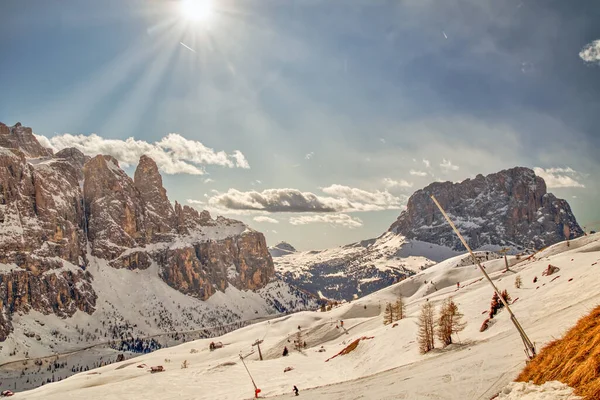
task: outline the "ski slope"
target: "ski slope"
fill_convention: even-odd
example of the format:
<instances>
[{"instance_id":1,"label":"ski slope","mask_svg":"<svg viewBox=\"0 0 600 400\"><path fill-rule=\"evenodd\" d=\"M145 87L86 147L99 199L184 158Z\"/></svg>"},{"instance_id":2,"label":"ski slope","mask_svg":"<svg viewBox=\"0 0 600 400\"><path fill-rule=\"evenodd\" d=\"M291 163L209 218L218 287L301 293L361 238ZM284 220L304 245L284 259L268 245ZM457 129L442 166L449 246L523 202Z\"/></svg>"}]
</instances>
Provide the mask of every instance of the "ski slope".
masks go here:
<instances>
[{"instance_id":1,"label":"ski slope","mask_svg":"<svg viewBox=\"0 0 600 400\"><path fill-rule=\"evenodd\" d=\"M295 384L306 399L489 399L513 380L525 364L523 345L505 310L500 311L487 331L478 332L486 317L493 291L476 266L470 265L462 254L431 267L402 282L327 312L300 312L243 328L216 339L224 344L223 348L212 352L207 348L211 340L200 340L161 350L130 360L75 375L65 380L15 395L14 399L248 399L254 396L254 388L239 358L240 353L246 355L246 364L263 396L270 398L293 398L292 388ZM529 336L539 349L547 342L561 335L581 317L600 302L600 234L552 246L529 259L509 258L510 272L504 272L504 259L485 261L484 266L500 290L507 289L513 299L512 309ZM447 296L453 296L469 325L455 339L456 344L421 355L416 342L416 321L420 306L427 300L437 307ZM514 386L503 390L503 398L544 399L574 399L562 385L533 389ZM406 297L408 317L398 322L398 326L383 326L381 312L386 302L395 300L400 295ZM357 338L373 337L360 343L351 353L326 361ZM293 339L299 330L308 347L300 352L293 349ZM252 342L262 338L261 348L265 361L259 361ZM137 368L142 364L148 367L162 365L166 371L151 375L148 368ZM549 276L541 276L549 264L559 267L559 272ZM519 290L513 286L516 274L522 277L523 285ZM280 356L285 345L290 351L289 357ZM344 329L339 328L339 320L344 320ZM189 368L180 367L186 359ZM510 393L523 392L522 398ZM294 367L290 372L284 372L285 367Z\"/></svg>"}]
</instances>

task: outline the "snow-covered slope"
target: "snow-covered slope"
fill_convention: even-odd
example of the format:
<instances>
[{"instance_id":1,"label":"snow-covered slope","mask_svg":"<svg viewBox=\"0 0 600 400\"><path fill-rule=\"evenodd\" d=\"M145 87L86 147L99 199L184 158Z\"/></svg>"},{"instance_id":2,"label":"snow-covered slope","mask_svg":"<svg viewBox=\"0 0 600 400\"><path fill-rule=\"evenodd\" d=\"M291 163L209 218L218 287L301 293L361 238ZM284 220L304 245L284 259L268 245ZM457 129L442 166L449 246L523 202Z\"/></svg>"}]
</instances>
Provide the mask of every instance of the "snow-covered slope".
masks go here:
<instances>
[{"instance_id":1,"label":"snow-covered slope","mask_svg":"<svg viewBox=\"0 0 600 400\"><path fill-rule=\"evenodd\" d=\"M326 250L299 252L275 258L274 261L277 275L287 282L328 299L349 300L357 296L361 297L390 285L434 264L459 253L443 246L412 240L408 240L404 237L387 231L382 237Z\"/></svg>"},{"instance_id":2,"label":"snow-covered slope","mask_svg":"<svg viewBox=\"0 0 600 400\"><path fill-rule=\"evenodd\" d=\"M406 280L353 302L344 304L327 312L303 312L251 325L217 338L226 346L211 352L208 348L209 340L200 340L144 355L135 360L105 366L32 391L16 394L15 399L94 399L116 398L139 399L248 399L253 397L254 389L238 354L248 355L244 361L264 397L289 398L294 384L299 388L301 396L312 399L330 399L367 398L371 399L424 398L447 399L489 399L516 376L525 363L522 343L505 310L500 312L488 330L480 332L480 327L486 316L492 294L489 284L483 280L479 270L460 256L420 272ZM509 258L510 271L504 273L504 261L500 259L485 261L484 265L499 288L508 290L513 299L511 308L537 348L563 333L580 317L600 301L600 234L556 245L551 255L539 254L529 259ZM455 337L456 344L421 355L416 344L416 321L420 307L427 300L437 307L447 296L452 296L465 316L467 328ZM381 311L386 302L397 299L399 295L406 296L407 318L399 321L397 326L383 325ZM354 352L328 360L357 338L371 338L360 341ZM301 352L292 350L292 341L299 332L308 347ZM259 361L253 342L260 338L264 361ZM559 267L560 271L550 276L541 275L549 264ZM148 366L163 365L165 372L150 374ZM514 287L515 275L521 276L523 284L519 290ZM289 357L280 357L285 345L291 350ZM339 320L344 320L344 329L339 328ZM548 387L544 396L556 390ZM189 367L181 369L185 361Z\"/></svg>"}]
</instances>

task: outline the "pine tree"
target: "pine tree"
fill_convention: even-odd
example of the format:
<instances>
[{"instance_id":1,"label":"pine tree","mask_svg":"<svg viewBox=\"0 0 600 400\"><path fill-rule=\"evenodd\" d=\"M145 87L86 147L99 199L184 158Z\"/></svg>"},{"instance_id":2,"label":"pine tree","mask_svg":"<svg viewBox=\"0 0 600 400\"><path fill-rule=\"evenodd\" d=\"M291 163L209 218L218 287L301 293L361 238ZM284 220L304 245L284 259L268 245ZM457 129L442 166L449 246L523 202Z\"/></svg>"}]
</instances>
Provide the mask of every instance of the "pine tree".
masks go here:
<instances>
[{"instance_id":1,"label":"pine tree","mask_svg":"<svg viewBox=\"0 0 600 400\"><path fill-rule=\"evenodd\" d=\"M394 321L394 308L392 304L386 302L386 306L384 312L384 317L383 321L384 325L388 325Z\"/></svg>"},{"instance_id":2,"label":"pine tree","mask_svg":"<svg viewBox=\"0 0 600 400\"><path fill-rule=\"evenodd\" d=\"M522 280L520 276L521 275L517 275L515 278L515 283L514 283L516 288L518 289L521 288L522 284Z\"/></svg>"},{"instance_id":3,"label":"pine tree","mask_svg":"<svg viewBox=\"0 0 600 400\"><path fill-rule=\"evenodd\" d=\"M395 318L394 321L400 320L404 318L405 318L406 309L405 306L404 301L402 297L399 297L397 301L395 303L393 307L394 314Z\"/></svg>"},{"instance_id":4,"label":"pine tree","mask_svg":"<svg viewBox=\"0 0 600 400\"><path fill-rule=\"evenodd\" d=\"M418 321L418 333L417 340L419 344L419 349L422 355L434 349L434 333L435 329L434 312L435 312L434 307L431 303L427 301L422 306Z\"/></svg>"},{"instance_id":5,"label":"pine tree","mask_svg":"<svg viewBox=\"0 0 600 400\"><path fill-rule=\"evenodd\" d=\"M463 315L458 309L458 307L451 297L448 297L444 302L441 309L437 327L437 337L442 342L444 347L453 343L452 340L452 334L455 334L465 329L466 323L462 321Z\"/></svg>"}]
</instances>

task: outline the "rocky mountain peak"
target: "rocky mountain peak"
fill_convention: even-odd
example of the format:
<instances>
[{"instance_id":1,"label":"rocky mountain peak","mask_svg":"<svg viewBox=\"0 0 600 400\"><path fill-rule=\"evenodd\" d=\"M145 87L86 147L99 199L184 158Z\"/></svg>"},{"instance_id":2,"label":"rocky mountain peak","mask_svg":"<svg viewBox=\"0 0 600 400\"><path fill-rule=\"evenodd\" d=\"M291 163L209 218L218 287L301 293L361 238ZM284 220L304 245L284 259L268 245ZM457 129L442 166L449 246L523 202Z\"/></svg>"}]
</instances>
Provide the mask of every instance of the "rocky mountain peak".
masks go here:
<instances>
[{"instance_id":1,"label":"rocky mountain peak","mask_svg":"<svg viewBox=\"0 0 600 400\"><path fill-rule=\"evenodd\" d=\"M517 167L486 176L480 175L459 183L437 182L415 192L409 199L406 209L388 230L410 238L446 246L455 249L462 249L462 245L429 196L434 195L450 216L474 249L488 245L497 246L509 246L517 248L541 248L565 239L580 236L583 232L577 223L568 203L547 192L545 181L529 168Z\"/></svg>"},{"instance_id":2,"label":"rocky mountain peak","mask_svg":"<svg viewBox=\"0 0 600 400\"><path fill-rule=\"evenodd\" d=\"M53 152L51 149L44 148L38 141L34 135L31 128L22 126L19 122L10 127L0 122L0 147L19 149L24 153L26 157L34 158L43 157L48 157L52 156Z\"/></svg>"},{"instance_id":3,"label":"rocky mountain peak","mask_svg":"<svg viewBox=\"0 0 600 400\"><path fill-rule=\"evenodd\" d=\"M292 245L284 241L283 241L271 247L270 246L269 251L272 257L279 257L284 256L290 254L296 253L297 251Z\"/></svg>"},{"instance_id":4,"label":"rocky mountain peak","mask_svg":"<svg viewBox=\"0 0 600 400\"><path fill-rule=\"evenodd\" d=\"M140 159L134 175L134 183L139 192L145 208L146 214L146 224L148 239L152 241L157 240L155 236L167 233L175 233L176 225L176 219L174 210L167 196L166 190L163 186L162 178L159 172L157 165L153 159L143 154Z\"/></svg>"},{"instance_id":5,"label":"rocky mountain peak","mask_svg":"<svg viewBox=\"0 0 600 400\"><path fill-rule=\"evenodd\" d=\"M82 170L85 163L92 159L91 157L86 155L78 149L73 147L69 148L66 148L59 151L54 155L55 158L64 159L73 165L77 170Z\"/></svg>"}]
</instances>

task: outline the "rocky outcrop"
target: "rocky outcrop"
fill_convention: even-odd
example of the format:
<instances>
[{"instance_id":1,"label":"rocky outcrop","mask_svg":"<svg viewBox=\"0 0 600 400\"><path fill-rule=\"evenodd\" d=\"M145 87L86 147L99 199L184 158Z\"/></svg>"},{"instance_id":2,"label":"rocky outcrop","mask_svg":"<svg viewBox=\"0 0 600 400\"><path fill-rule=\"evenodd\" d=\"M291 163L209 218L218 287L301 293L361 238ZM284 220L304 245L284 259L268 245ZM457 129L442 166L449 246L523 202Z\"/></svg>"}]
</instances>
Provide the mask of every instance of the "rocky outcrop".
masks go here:
<instances>
[{"instance_id":1,"label":"rocky outcrop","mask_svg":"<svg viewBox=\"0 0 600 400\"><path fill-rule=\"evenodd\" d=\"M54 157L59 159L63 159L70 163L74 168L77 171L78 177L81 181L83 178L83 166L92 158L85 155L79 150L75 148L66 148L61 150L54 155Z\"/></svg>"},{"instance_id":2,"label":"rocky outcrop","mask_svg":"<svg viewBox=\"0 0 600 400\"><path fill-rule=\"evenodd\" d=\"M160 253L159 260L161 266L163 279L172 287L184 293L206 300L217 290L225 291L229 283L240 289L258 289L266 285L274 275L274 265L268 253L266 243L263 235L257 232L250 231L237 236L217 241L201 242L185 248L168 249Z\"/></svg>"},{"instance_id":3,"label":"rocky outcrop","mask_svg":"<svg viewBox=\"0 0 600 400\"><path fill-rule=\"evenodd\" d=\"M472 248L476 249L487 245L508 246L516 248L541 248L563 240L580 236L584 233L577 223L568 203L547 192L545 181L530 169L518 167L485 176L479 175L474 179L468 179L460 183L434 183L414 193L408 201L407 208L389 230L409 238L437 244L459 250L464 248L429 196L434 195L465 237Z\"/></svg>"},{"instance_id":4,"label":"rocky outcrop","mask_svg":"<svg viewBox=\"0 0 600 400\"><path fill-rule=\"evenodd\" d=\"M91 158L74 148L64 149L54 155L38 143L31 130L18 124L13 127L0 124L0 158L0 341L4 340L11 330L10 316L15 312L26 312L31 309L60 316L70 316L77 310L93 313L96 300L91 274L87 269L90 256L107 261L94 264L106 268L145 270L154 265L159 276L174 289L204 300L219 290L224 291L230 284L239 289L255 290L264 287L274 276L274 266L262 234L250 229L241 222L221 217L213 219L207 211L200 212L187 206L171 205L156 164L150 157L142 156L132 180L120 167L116 158L101 155Z\"/></svg>"},{"instance_id":5,"label":"rocky outcrop","mask_svg":"<svg viewBox=\"0 0 600 400\"><path fill-rule=\"evenodd\" d=\"M84 183L83 187L87 224L87 232L92 254L97 257L112 260L118 257L125 249L142 246L146 243L146 238L144 210L140 194L133 181L119 166L118 162L114 157L98 155L84 165Z\"/></svg>"},{"instance_id":6,"label":"rocky outcrop","mask_svg":"<svg viewBox=\"0 0 600 400\"><path fill-rule=\"evenodd\" d=\"M291 254L298 252L297 251L292 245L286 242L281 242L276 245L269 248L269 251L272 257L279 257Z\"/></svg>"},{"instance_id":7,"label":"rocky outcrop","mask_svg":"<svg viewBox=\"0 0 600 400\"><path fill-rule=\"evenodd\" d=\"M4 311L0 313L0 341L4 341L13 328L9 316L15 313L27 313L30 309L46 314L55 314L60 317L72 316L78 309L90 314L94 312L97 297L91 285L91 275L75 268L65 269L60 262L56 262L55 269L51 269L47 272L25 270L18 268L0 273L0 309Z\"/></svg>"},{"instance_id":8,"label":"rocky outcrop","mask_svg":"<svg viewBox=\"0 0 600 400\"><path fill-rule=\"evenodd\" d=\"M9 127L2 123L0 123L0 147L6 148L19 149L28 157L34 158L41 157L51 157L53 153L51 149L44 148L34 136L31 128L22 126L20 122L11 127Z\"/></svg>"},{"instance_id":9,"label":"rocky outcrop","mask_svg":"<svg viewBox=\"0 0 600 400\"><path fill-rule=\"evenodd\" d=\"M175 228L176 224L175 213L162 183L162 178L158 170L156 163L148 156L142 155L134 175L134 185L138 189L143 206L145 210L145 225L146 241L151 242L165 240L167 236L176 233Z\"/></svg>"}]
</instances>

